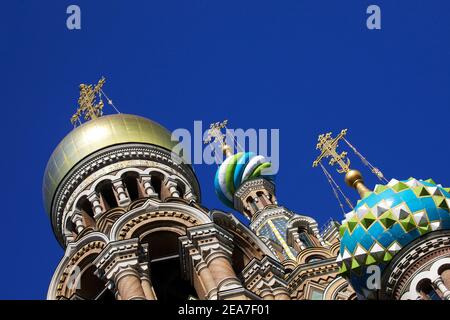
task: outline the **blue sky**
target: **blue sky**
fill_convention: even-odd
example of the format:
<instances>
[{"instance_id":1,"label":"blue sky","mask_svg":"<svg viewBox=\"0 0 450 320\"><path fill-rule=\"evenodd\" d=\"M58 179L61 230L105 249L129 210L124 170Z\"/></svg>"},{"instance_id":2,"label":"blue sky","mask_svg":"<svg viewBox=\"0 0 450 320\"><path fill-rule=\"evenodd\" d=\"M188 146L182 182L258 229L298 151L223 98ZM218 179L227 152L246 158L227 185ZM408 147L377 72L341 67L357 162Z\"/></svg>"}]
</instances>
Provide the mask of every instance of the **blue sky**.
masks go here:
<instances>
[{"instance_id":1,"label":"blue sky","mask_svg":"<svg viewBox=\"0 0 450 320\"><path fill-rule=\"evenodd\" d=\"M280 203L299 213L309 215L323 223L330 217L340 220L342 215L327 182L319 169L310 168L317 153L315 149L317 134L329 131L338 132L343 128L349 128L348 139L389 178L432 178L446 186L450 186L448 134L450 111L450 4L447 0L413 1L252 0L76 1L17 1L4 2L0 19L0 52L2 123L0 128L3 139L1 162L3 180L0 187L2 197L0 285L0 299L44 299L53 272L63 254L53 235L42 204L41 191L42 178L46 162L55 146L71 129L69 119L75 109L79 82L95 83L102 74L107 78L105 90L122 112L137 114L151 118L172 130L179 128L193 129L195 119L210 123L228 118L231 128L280 128L280 169L277 179L277 194ZM216 198L212 188L215 166L194 166L202 186L203 204L211 208L224 208ZM82 14L82 30L70 31L66 28L66 7L71 4L79 4ZM366 29L366 8L371 4L380 5L382 14L382 30ZM342 178L334 174L348 194L353 195L353 191L345 187ZM368 185L372 186L376 181L366 173ZM356 158L351 157L357 168L361 167Z\"/></svg>"}]
</instances>

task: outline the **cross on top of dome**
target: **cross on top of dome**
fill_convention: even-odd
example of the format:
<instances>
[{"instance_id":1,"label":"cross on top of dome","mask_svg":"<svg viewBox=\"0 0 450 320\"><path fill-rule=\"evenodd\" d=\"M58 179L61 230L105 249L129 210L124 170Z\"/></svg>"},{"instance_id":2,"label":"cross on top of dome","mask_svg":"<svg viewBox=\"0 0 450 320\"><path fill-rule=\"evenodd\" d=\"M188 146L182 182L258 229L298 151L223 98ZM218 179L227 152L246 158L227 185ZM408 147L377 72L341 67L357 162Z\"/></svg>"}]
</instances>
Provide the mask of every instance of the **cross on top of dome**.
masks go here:
<instances>
[{"instance_id":1,"label":"cross on top of dome","mask_svg":"<svg viewBox=\"0 0 450 320\"><path fill-rule=\"evenodd\" d=\"M93 85L80 84L80 96L78 100L78 106L76 113L72 116L70 120L74 127L82 123L80 118L84 116L84 120L87 121L103 116L103 108L104 104L102 98L102 87L105 83L105 79L103 76L94 87Z\"/></svg>"}]
</instances>

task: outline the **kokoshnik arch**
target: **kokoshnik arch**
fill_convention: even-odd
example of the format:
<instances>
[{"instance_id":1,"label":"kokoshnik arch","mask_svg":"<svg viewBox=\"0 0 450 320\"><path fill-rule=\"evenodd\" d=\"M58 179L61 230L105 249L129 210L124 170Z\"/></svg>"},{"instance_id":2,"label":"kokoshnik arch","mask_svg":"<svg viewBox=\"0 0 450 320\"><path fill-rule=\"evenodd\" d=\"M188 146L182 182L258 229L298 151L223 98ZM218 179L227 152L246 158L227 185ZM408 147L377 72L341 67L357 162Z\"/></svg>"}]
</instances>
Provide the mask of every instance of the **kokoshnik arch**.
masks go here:
<instances>
[{"instance_id":1,"label":"kokoshnik arch","mask_svg":"<svg viewBox=\"0 0 450 320\"><path fill-rule=\"evenodd\" d=\"M119 114L102 116L102 80L96 85L80 85L79 108L71 120L75 127L59 144L51 156L44 175L43 190L44 203L57 239L65 251L49 285L47 299L148 300L179 301L190 299L299 300L312 299L339 300L364 299L450 299L450 191L430 179L425 181L412 178L402 181L394 180L376 186L372 192L365 186L361 173L351 168L345 152L337 152L338 144L344 138L346 130L333 139L330 134L320 136L317 147L321 152L314 165L323 167L322 159L331 158L330 164L337 164L347 184L357 190L361 198L341 224L333 220L320 231L314 218L291 211L277 202L273 177L270 173L270 164L265 157L249 152L232 153L224 138L222 124L212 125L208 141L219 143L227 159L218 168L214 182L216 194L225 205L240 212L250 220L246 226L230 213L205 208L201 203L200 187L192 167L171 151L174 146L170 132L154 121L133 115ZM379 270L379 278L372 282L373 270Z\"/></svg>"}]
</instances>

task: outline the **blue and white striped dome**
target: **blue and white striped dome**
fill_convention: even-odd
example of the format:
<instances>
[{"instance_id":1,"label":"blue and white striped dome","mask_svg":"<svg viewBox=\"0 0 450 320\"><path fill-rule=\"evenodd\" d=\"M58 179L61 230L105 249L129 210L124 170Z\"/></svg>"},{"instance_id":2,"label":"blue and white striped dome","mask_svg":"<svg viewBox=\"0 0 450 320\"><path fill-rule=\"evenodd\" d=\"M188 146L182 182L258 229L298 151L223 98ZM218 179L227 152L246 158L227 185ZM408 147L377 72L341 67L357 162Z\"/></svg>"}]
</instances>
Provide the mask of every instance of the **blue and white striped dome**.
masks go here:
<instances>
[{"instance_id":1,"label":"blue and white striped dome","mask_svg":"<svg viewBox=\"0 0 450 320\"><path fill-rule=\"evenodd\" d=\"M219 167L216 173L214 184L216 193L220 200L226 205L233 208L233 199L235 191L239 188L242 183L253 178L262 177L272 180L273 176L266 171L271 167L271 164L264 156L259 155L249 152L240 152L227 158Z\"/></svg>"}]
</instances>

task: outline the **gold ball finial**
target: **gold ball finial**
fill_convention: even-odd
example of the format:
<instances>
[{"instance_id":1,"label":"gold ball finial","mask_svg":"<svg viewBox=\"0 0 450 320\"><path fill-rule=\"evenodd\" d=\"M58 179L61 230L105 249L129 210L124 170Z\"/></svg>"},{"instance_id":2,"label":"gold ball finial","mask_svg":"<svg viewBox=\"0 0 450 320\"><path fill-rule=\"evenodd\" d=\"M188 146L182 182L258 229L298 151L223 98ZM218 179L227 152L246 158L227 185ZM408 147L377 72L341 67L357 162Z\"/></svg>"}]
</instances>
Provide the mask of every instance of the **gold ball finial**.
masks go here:
<instances>
[{"instance_id":1,"label":"gold ball finial","mask_svg":"<svg viewBox=\"0 0 450 320\"><path fill-rule=\"evenodd\" d=\"M351 169L346 173L345 177L345 181L347 185L356 189L362 198L363 198L370 192L364 184L364 181L361 172L357 170Z\"/></svg>"},{"instance_id":2,"label":"gold ball finial","mask_svg":"<svg viewBox=\"0 0 450 320\"><path fill-rule=\"evenodd\" d=\"M351 187L355 187L356 182L360 182L364 183L363 178L361 172L357 170L352 169L348 171L345 176L345 183Z\"/></svg>"}]
</instances>

